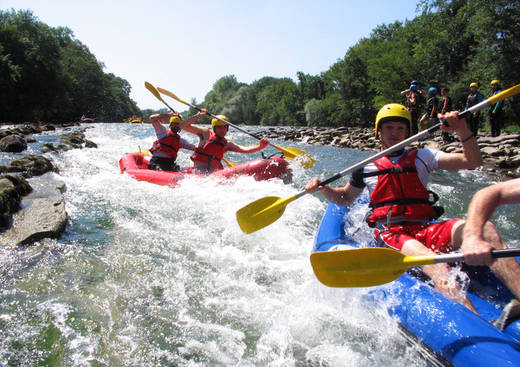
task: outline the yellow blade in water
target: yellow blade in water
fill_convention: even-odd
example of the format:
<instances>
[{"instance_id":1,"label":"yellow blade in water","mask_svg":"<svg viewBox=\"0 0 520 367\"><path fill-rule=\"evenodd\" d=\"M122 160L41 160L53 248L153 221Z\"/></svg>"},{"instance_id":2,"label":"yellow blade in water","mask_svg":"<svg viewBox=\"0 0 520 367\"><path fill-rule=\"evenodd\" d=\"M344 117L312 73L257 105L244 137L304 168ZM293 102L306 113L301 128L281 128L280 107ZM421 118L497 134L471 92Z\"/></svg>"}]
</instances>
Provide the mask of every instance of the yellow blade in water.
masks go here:
<instances>
[{"instance_id":1,"label":"yellow blade in water","mask_svg":"<svg viewBox=\"0 0 520 367\"><path fill-rule=\"evenodd\" d=\"M392 281L398 278L411 266L425 265L435 263L435 256L425 256L415 257L407 256L398 251L392 249L375 247L376 248L366 248L319 252L313 252L311 255L311 263L315 274L319 281L330 287L366 287L384 284Z\"/></svg>"}]
</instances>

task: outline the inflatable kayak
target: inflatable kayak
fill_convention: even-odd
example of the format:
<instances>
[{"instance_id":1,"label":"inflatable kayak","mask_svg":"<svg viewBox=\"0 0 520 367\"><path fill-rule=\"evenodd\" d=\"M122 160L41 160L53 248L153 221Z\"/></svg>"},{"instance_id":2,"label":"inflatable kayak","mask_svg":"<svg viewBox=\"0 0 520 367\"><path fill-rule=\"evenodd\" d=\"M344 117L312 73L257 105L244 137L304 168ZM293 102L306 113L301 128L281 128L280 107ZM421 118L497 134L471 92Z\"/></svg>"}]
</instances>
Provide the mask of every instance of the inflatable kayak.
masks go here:
<instances>
[{"instance_id":1,"label":"inflatable kayak","mask_svg":"<svg viewBox=\"0 0 520 367\"><path fill-rule=\"evenodd\" d=\"M160 185L170 186L174 186L178 185L179 181L187 177L205 177L205 175L198 173L191 168L184 169L179 172L174 172L154 170L148 169L148 163L151 157L143 153L135 152L124 155L119 162L121 173L125 173L140 181L145 181ZM214 172L206 176L222 179L228 179L240 175L248 175L252 176L257 180L266 180L272 178L281 178L286 182L290 182L292 175L287 161L279 157L274 156L266 159L258 159L235 165L226 167L221 170Z\"/></svg>"},{"instance_id":2,"label":"inflatable kayak","mask_svg":"<svg viewBox=\"0 0 520 367\"><path fill-rule=\"evenodd\" d=\"M454 301L445 297L423 281L410 273L406 273L392 283L370 288L369 297L374 303L386 307L390 315L396 318L406 333L434 352L442 364L457 366L520 366L520 321L514 321L502 331L496 328L491 322L499 317L504 306L512 299L512 295L486 267L477 267L463 266L470 279L468 295L478 311L478 315ZM317 232L313 251L332 251L348 247L368 247L372 236L365 241L357 241L348 235L356 225L356 220L350 216L348 208L330 203Z\"/></svg>"}]
</instances>

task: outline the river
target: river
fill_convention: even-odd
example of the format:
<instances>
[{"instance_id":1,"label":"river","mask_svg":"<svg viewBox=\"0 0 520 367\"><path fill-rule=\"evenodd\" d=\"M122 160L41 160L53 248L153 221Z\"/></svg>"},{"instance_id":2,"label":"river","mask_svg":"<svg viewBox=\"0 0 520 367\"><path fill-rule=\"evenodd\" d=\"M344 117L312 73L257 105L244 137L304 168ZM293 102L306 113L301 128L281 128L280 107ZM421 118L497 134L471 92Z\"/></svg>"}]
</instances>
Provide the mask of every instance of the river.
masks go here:
<instances>
[{"instance_id":1,"label":"river","mask_svg":"<svg viewBox=\"0 0 520 367\"><path fill-rule=\"evenodd\" d=\"M59 240L45 240L28 247L0 249L0 366L394 366L427 366L428 362L419 346L409 343L394 320L381 308L368 304L365 296L369 289L334 289L323 286L314 277L309 260L314 236L327 204L322 197L306 195L288 205L282 217L271 225L250 235L242 234L234 213L244 205L265 196L287 197L301 191L308 179L317 176L325 178L367 157L370 153L325 146L313 146L282 141L273 141L283 147L295 146L315 156L318 162L307 172L297 165L293 167L294 183L287 185L280 180L257 182L247 176L226 184L218 184L210 179L186 179L175 189L137 181L119 172L118 160L125 153L150 147L154 139L152 125L94 124L86 132L86 137L99 145L97 149L72 150L50 155L60 168L59 178L66 183L66 208L70 217L66 232ZM460 173L434 173L429 187L441 195L441 203L452 217L463 216L470 198L476 190L492 182L484 172L464 171ZM501 207L493 218L505 239L514 247L520 247L516 230L520 215L514 207ZM230 129L229 139L245 145L257 143L251 138ZM37 144L54 139L52 133L35 137L38 141L29 148L37 154ZM229 161L240 162L260 155L227 154ZM178 160L182 167L190 164L188 152L181 152ZM266 148L267 154L278 153L274 149ZM31 184L36 185L39 178L32 178Z\"/></svg>"}]
</instances>

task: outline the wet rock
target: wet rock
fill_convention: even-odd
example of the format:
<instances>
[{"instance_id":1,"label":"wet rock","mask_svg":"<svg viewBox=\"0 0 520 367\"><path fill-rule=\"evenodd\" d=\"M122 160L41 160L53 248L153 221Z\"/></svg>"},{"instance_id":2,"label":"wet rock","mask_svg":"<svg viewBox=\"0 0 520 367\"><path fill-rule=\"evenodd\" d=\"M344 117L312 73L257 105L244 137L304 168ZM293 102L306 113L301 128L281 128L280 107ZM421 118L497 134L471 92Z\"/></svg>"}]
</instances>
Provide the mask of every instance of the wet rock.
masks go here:
<instances>
[{"instance_id":1,"label":"wet rock","mask_svg":"<svg viewBox=\"0 0 520 367\"><path fill-rule=\"evenodd\" d=\"M58 168L54 166L50 160L45 157L33 155L29 155L22 158L17 159L10 162L9 169L15 170L17 172L22 172L24 177L28 178L41 175L47 172L58 172Z\"/></svg>"},{"instance_id":2,"label":"wet rock","mask_svg":"<svg viewBox=\"0 0 520 367\"><path fill-rule=\"evenodd\" d=\"M21 136L15 134L11 134L0 139L0 151L18 153L23 151L27 148L27 144L24 138Z\"/></svg>"},{"instance_id":3,"label":"wet rock","mask_svg":"<svg viewBox=\"0 0 520 367\"><path fill-rule=\"evenodd\" d=\"M70 133L62 134L60 137L61 144L58 147L58 149L67 150L73 148L77 149L81 149L84 147L94 148L93 147L97 148L97 145L93 142L86 139L83 130L79 131L75 131Z\"/></svg>"},{"instance_id":4,"label":"wet rock","mask_svg":"<svg viewBox=\"0 0 520 367\"><path fill-rule=\"evenodd\" d=\"M12 225L4 232L0 234L0 245L9 245L14 246L31 244L44 238L58 238L62 234L66 227L68 216L66 212L64 199L62 194L66 189L64 182L57 178L56 174L52 173L47 173L33 183L34 190L28 195L24 197L21 203L22 210L15 213L12 217Z\"/></svg>"},{"instance_id":5,"label":"wet rock","mask_svg":"<svg viewBox=\"0 0 520 367\"><path fill-rule=\"evenodd\" d=\"M30 205L18 212L13 217L13 224L11 228L2 234L0 234L0 245L4 245L14 246L30 244L45 238L58 238L64 231L66 227L68 217L65 208L65 203L62 196L53 196L46 198L26 198L31 201Z\"/></svg>"},{"instance_id":6,"label":"wet rock","mask_svg":"<svg viewBox=\"0 0 520 367\"><path fill-rule=\"evenodd\" d=\"M11 219L11 215L20 208L21 197L28 194L32 191L32 187L22 176L10 174L7 174L0 177L0 228L5 228L9 226Z\"/></svg>"}]
</instances>

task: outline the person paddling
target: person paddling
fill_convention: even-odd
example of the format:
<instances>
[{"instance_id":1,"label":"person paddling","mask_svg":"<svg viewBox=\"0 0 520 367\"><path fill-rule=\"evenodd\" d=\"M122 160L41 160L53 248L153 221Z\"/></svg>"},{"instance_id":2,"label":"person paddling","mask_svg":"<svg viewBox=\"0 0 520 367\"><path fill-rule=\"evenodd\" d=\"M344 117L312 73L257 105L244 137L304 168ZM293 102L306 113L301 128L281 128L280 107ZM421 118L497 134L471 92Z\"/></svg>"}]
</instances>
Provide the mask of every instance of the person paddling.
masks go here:
<instances>
[{"instance_id":1,"label":"person paddling","mask_svg":"<svg viewBox=\"0 0 520 367\"><path fill-rule=\"evenodd\" d=\"M491 250L507 248L496 229L489 221L490 217L498 206L520 203L520 178L519 178L489 186L477 192L473 197L469 205L467 218L463 233L463 241L461 247L466 263L473 265L488 265L494 273L499 275L500 280L509 288L516 298L511 301L505 308L501 316L495 323L498 328L504 329L511 320L520 317L520 304L517 299L520 299L520 265L515 258L492 259Z\"/></svg>"},{"instance_id":2,"label":"person paddling","mask_svg":"<svg viewBox=\"0 0 520 367\"><path fill-rule=\"evenodd\" d=\"M342 205L349 205L367 186L370 194L370 211L367 217L368 225L375 227L376 242L380 245L385 245L411 256L429 255L433 252L447 252L459 249L461 245L464 219L453 219L434 222L443 213L442 208L434 205L438 195L426 190L430 171L442 169L450 170L473 169L482 165L482 157L478 146L465 120L457 117L458 110L437 117L449 123L441 127L444 131L457 133L462 143L463 153L450 153L429 149L404 149L378 159L353 172L350 181L344 187L334 188L327 186L319 186L318 178L311 179L304 188L309 194L319 190L329 201ZM382 151L407 139L411 130L411 115L404 105L393 103L382 107L376 116L375 135L380 140ZM450 267L446 264L424 265L423 270L432 280L436 288L448 297L460 302L476 313L474 306L457 284L451 284L448 277Z\"/></svg>"},{"instance_id":3,"label":"person paddling","mask_svg":"<svg viewBox=\"0 0 520 367\"><path fill-rule=\"evenodd\" d=\"M199 143L194 153L191 157L194 164L194 168L200 172L209 173L223 168L222 161L223 155L228 151L243 153L252 153L265 148L270 143L266 138L262 138L258 144L245 147L226 140L225 137L229 128L227 124L216 118L212 118L211 123L212 129L192 125L193 120L182 127L186 131L194 134L199 137ZM223 115L217 115L217 117L226 121L227 117Z\"/></svg>"},{"instance_id":4,"label":"person paddling","mask_svg":"<svg viewBox=\"0 0 520 367\"><path fill-rule=\"evenodd\" d=\"M149 117L156 134L157 138L150 150L152 157L148 164L148 168L153 170L178 171L179 167L176 163L177 153L180 148L194 151L195 147L180 137L179 132L182 127L195 121L205 115L205 113L197 113L190 119L183 122L180 114L172 112L164 114L154 114ZM160 123L168 118L169 123L169 129L167 129Z\"/></svg>"}]
</instances>

